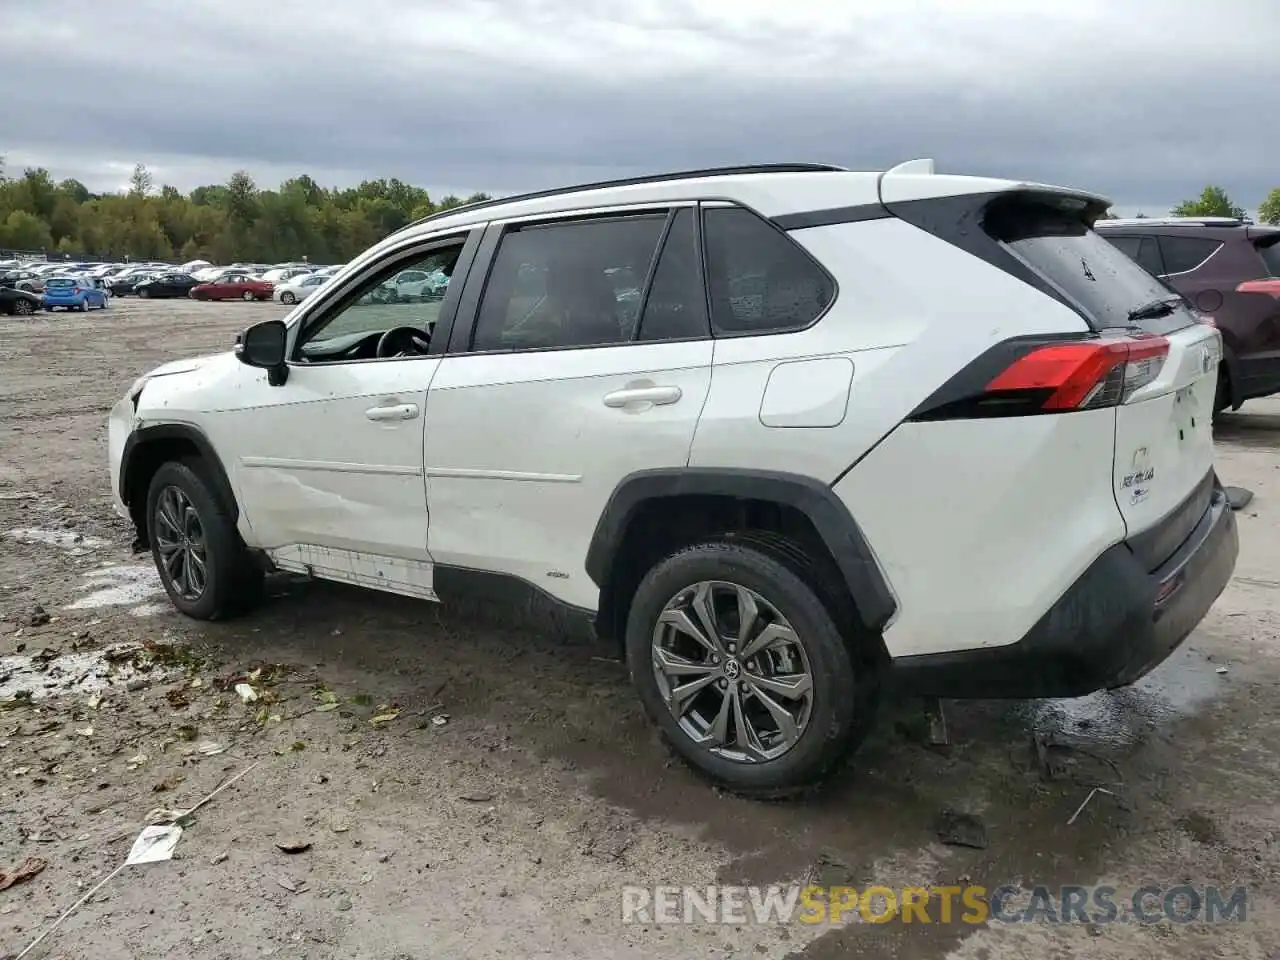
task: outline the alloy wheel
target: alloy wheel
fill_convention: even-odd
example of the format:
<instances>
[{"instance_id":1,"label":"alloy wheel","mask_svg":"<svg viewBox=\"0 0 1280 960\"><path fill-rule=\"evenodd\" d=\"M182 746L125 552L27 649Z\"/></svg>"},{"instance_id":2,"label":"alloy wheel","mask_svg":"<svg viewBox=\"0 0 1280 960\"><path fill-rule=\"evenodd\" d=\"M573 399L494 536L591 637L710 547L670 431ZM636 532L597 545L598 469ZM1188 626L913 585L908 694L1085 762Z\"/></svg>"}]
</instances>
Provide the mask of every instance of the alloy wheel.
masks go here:
<instances>
[{"instance_id":1,"label":"alloy wheel","mask_svg":"<svg viewBox=\"0 0 1280 960\"><path fill-rule=\"evenodd\" d=\"M203 596L208 583L207 566L207 544L204 529L194 505L185 493L177 486L166 486L161 492L156 504L154 520L154 536L164 575L176 593L185 601L195 602Z\"/></svg>"},{"instance_id":2,"label":"alloy wheel","mask_svg":"<svg viewBox=\"0 0 1280 960\"><path fill-rule=\"evenodd\" d=\"M813 709L813 673L802 641L785 617L764 596L739 584L723 581L703 581L682 589L664 606L652 636L652 664L658 688L670 712L689 739L721 758L748 764L776 759L796 745L806 728Z\"/></svg>"}]
</instances>

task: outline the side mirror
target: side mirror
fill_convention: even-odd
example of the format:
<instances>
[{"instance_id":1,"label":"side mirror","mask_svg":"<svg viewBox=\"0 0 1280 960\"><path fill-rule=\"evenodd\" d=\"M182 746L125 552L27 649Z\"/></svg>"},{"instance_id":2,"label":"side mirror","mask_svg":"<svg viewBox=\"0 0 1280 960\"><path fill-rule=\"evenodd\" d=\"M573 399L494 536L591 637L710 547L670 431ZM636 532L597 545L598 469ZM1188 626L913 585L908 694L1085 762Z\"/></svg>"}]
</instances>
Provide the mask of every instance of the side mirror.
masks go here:
<instances>
[{"instance_id":1,"label":"side mirror","mask_svg":"<svg viewBox=\"0 0 1280 960\"><path fill-rule=\"evenodd\" d=\"M274 386L281 386L287 381L288 367L286 362L287 328L282 320L268 320L256 324L245 330L238 340L235 351L241 362L249 366L266 369L268 373L268 382Z\"/></svg>"}]
</instances>

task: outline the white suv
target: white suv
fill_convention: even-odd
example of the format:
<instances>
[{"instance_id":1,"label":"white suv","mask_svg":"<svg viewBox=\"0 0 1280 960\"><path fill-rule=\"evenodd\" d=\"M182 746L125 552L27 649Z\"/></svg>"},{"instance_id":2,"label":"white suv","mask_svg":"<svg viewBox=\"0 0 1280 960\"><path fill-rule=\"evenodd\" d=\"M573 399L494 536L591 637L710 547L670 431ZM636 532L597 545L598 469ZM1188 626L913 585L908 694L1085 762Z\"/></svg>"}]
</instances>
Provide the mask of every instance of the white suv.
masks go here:
<instances>
[{"instance_id":1,"label":"white suv","mask_svg":"<svg viewBox=\"0 0 1280 960\"><path fill-rule=\"evenodd\" d=\"M1039 184L939 175L923 160L877 174L809 164L722 169L599 184L469 205L414 223L368 250L286 318L250 326L233 352L164 365L138 380L110 415L111 475L119 509L152 552L174 606L196 619L231 615L257 597L264 569L282 569L432 600L494 575L544 593L621 644L642 703L679 753L712 780L755 796L787 792L824 777L866 731L885 679L921 696L1068 697L1132 682L1159 662L1193 630L1232 576L1237 530L1214 470L1211 418L1221 337L1166 288L1089 228L1105 199ZM372 293L408 268L450 277L442 301L381 304Z\"/></svg>"}]
</instances>

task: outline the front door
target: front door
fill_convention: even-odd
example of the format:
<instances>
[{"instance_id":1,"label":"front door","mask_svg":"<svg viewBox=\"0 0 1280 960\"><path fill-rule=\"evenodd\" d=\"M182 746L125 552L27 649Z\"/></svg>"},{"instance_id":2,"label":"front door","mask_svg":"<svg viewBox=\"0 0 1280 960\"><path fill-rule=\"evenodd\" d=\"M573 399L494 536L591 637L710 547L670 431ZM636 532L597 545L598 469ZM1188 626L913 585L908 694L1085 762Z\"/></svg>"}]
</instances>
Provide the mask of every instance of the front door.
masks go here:
<instances>
[{"instance_id":1,"label":"front door","mask_svg":"<svg viewBox=\"0 0 1280 960\"><path fill-rule=\"evenodd\" d=\"M446 303L396 304L377 302L371 294L395 271L413 265L450 272L464 247L460 236L373 264L361 279L341 285L301 317L293 340L287 381L271 386L265 373L247 368L236 410L221 420L232 434L218 447L235 450L234 479L252 535L279 566L352 583L433 598L430 558L427 548L428 517L423 475L424 417L428 388L441 360L427 353L435 318Z\"/></svg>"},{"instance_id":2,"label":"front door","mask_svg":"<svg viewBox=\"0 0 1280 960\"><path fill-rule=\"evenodd\" d=\"M432 514L428 543L435 563L509 574L576 606L594 610L599 592L583 567L595 524L619 481L641 469L685 466L710 380L712 349L696 249L693 206L594 217L492 225L481 250L496 248L486 280L481 260L472 271L461 302L479 306L459 315L450 347L428 392L426 444L427 485Z\"/></svg>"}]
</instances>

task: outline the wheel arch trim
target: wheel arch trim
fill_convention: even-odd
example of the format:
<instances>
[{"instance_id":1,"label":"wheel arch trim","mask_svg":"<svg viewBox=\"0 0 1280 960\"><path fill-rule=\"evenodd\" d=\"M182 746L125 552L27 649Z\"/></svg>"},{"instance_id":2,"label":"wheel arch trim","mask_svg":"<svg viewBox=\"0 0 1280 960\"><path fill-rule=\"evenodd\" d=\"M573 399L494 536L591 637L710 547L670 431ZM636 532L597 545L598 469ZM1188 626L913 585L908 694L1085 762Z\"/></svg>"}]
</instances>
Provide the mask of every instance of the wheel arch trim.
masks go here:
<instances>
[{"instance_id":1,"label":"wheel arch trim","mask_svg":"<svg viewBox=\"0 0 1280 960\"><path fill-rule=\"evenodd\" d=\"M132 432L126 440L122 453L119 477L119 493L122 501L127 505L131 505L131 476L139 454L150 446L167 441L178 440L190 442L209 466L209 479L220 502L233 524L239 520L239 507L225 467L205 433L197 427L187 423L170 422L142 426Z\"/></svg>"},{"instance_id":2,"label":"wheel arch trim","mask_svg":"<svg viewBox=\"0 0 1280 960\"><path fill-rule=\"evenodd\" d=\"M599 518L586 555L585 570L597 587L605 587L632 520L645 502L691 495L715 496L772 502L790 506L807 517L831 554L851 594L864 628L879 634L897 611L897 602L859 525L846 505L829 486L810 477L785 472L729 468L684 468L645 469L626 476L615 488Z\"/></svg>"}]
</instances>

